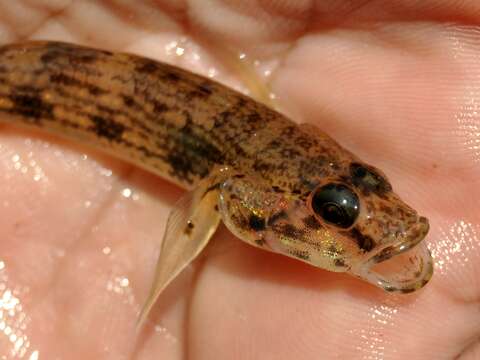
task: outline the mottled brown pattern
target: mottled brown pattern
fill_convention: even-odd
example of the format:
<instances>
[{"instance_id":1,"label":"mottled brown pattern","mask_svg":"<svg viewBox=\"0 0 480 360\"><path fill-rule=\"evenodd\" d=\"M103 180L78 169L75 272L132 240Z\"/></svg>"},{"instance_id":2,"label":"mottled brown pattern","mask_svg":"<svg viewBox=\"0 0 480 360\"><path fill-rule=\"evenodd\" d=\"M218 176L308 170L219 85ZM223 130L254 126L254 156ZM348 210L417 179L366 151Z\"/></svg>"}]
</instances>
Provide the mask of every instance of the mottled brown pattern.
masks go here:
<instances>
[{"instance_id":1,"label":"mottled brown pattern","mask_svg":"<svg viewBox=\"0 0 480 360\"><path fill-rule=\"evenodd\" d=\"M313 230L317 230L321 228L322 226L313 215L311 215L302 219L302 220L306 227Z\"/></svg>"},{"instance_id":2,"label":"mottled brown pattern","mask_svg":"<svg viewBox=\"0 0 480 360\"><path fill-rule=\"evenodd\" d=\"M251 214L249 218L249 220L248 224L249 228L255 231L261 231L265 229L266 224L265 219L257 215L253 214Z\"/></svg>"},{"instance_id":3,"label":"mottled brown pattern","mask_svg":"<svg viewBox=\"0 0 480 360\"><path fill-rule=\"evenodd\" d=\"M328 262L316 265L331 269L352 267L354 262L371 252L377 261L385 260L397 253L400 245L410 247L422 239L428 230L428 222L400 200L383 174L341 147L327 135L311 125L297 125L277 112L241 94L218 83L176 67L133 55L99 50L58 42L31 42L0 47L0 120L39 128L93 146L149 170L186 188L192 188L219 166L231 168L239 180L243 175L257 180L265 186L269 197L282 197L283 201L309 208L309 196L318 186L331 182L341 183L358 193L361 209L360 216L350 229L337 231L313 214L304 214L297 224L288 223L290 214L278 208L263 218L251 209L244 213L232 213L231 218L241 231L254 232L251 242L262 247L267 241L257 233L272 231L278 238L282 238L288 254L305 261L313 261L314 255L328 258ZM332 240L312 239L312 234L327 230L336 235L339 244L333 244ZM235 210L240 200L232 192L226 207Z\"/></svg>"},{"instance_id":4,"label":"mottled brown pattern","mask_svg":"<svg viewBox=\"0 0 480 360\"><path fill-rule=\"evenodd\" d=\"M191 235L193 230L195 226L195 225L192 221L188 221L187 224L187 225L184 230L184 232L185 234L190 236Z\"/></svg>"}]
</instances>

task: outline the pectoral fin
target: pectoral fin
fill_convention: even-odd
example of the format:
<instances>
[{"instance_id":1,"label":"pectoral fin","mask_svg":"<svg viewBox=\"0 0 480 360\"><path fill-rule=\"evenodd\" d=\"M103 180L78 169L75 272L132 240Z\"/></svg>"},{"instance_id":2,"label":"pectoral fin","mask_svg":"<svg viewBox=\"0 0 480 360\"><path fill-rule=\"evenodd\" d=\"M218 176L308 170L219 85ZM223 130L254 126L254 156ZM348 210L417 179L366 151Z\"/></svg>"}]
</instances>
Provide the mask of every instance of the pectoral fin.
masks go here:
<instances>
[{"instance_id":1,"label":"pectoral fin","mask_svg":"<svg viewBox=\"0 0 480 360\"><path fill-rule=\"evenodd\" d=\"M221 215L214 209L218 202L218 192L216 188L211 189L212 182L204 180L197 188L186 194L176 203L169 216L156 268L155 276L148 296L144 304L137 321L137 329L142 326L153 306L161 293L176 276L192 262L205 247L219 225Z\"/></svg>"}]
</instances>

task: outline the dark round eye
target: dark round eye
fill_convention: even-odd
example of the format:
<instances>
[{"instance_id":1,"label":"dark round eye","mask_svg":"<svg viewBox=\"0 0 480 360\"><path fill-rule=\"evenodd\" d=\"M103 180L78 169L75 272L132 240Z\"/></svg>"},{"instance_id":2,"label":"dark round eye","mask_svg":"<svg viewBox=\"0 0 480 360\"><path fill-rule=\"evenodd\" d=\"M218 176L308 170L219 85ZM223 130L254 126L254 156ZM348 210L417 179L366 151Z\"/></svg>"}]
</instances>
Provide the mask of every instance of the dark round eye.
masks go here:
<instances>
[{"instance_id":1,"label":"dark round eye","mask_svg":"<svg viewBox=\"0 0 480 360\"><path fill-rule=\"evenodd\" d=\"M314 212L320 217L327 222L342 228L347 228L353 225L359 213L359 200L356 194L346 186L334 183L330 183L315 190L311 199L311 205Z\"/></svg>"}]
</instances>

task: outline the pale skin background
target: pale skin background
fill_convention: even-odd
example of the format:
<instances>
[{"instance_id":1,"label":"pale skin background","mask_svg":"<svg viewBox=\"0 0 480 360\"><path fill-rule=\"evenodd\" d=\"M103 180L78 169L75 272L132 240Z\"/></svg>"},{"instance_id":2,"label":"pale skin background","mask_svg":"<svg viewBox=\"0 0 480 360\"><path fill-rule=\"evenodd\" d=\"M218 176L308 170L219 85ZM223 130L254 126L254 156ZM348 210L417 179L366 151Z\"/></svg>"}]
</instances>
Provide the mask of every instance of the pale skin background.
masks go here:
<instances>
[{"instance_id":1,"label":"pale skin background","mask_svg":"<svg viewBox=\"0 0 480 360\"><path fill-rule=\"evenodd\" d=\"M281 108L297 121L315 123L365 160L383 169L403 198L431 220L431 231L427 239L436 261L435 277L425 290L410 296L392 296L345 275L325 272L293 260L251 248L221 229L205 254L164 295L140 335L135 334L135 319L149 287L168 211L183 191L134 167L51 137L3 126L0 133L0 359L349 359L472 359L480 357L480 81L480 3L476 1L367 1L247 0L133 1L1 0L0 5L0 44L31 38L66 40L105 48L134 52L178 64L245 90L226 53L221 54L212 43L246 53L249 61L258 60L255 70L276 95Z\"/></svg>"}]
</instances>

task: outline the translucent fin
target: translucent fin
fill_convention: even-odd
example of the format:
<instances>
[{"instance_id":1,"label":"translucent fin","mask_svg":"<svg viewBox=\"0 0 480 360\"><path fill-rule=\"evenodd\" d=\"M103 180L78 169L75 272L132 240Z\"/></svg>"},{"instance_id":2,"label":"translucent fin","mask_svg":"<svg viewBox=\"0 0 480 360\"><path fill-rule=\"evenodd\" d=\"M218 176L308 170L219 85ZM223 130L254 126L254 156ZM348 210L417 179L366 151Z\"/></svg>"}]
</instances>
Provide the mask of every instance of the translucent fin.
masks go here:
<instances>
[{"instance_id":1,"label":"translucent fin","mask_svg":"<svg viewBox=\"0 0 480 360\"><path fill-rule=\"evenodd\" d=\"M278 105L273 96L271 96L272 92L270 86L266 82L267 79L261 77L257 68L255 59L243 53L239 53L237 49L226 47L223 42L219 43L211 41L204 45L213 50L213 52L220 58L223 65L232 73L241 80L243 84L249 92L249 96L262 103L274 109L278 109Z\"/></svg>"},{"instance_id":2,"label":"translucent fin","mask_svg":"<svg viewBox=\"0 0 480 360\"><path fill-rule=\"evenodd\" d=\"M219 213L215 210L215 206L218 202L218 190L209 188L211 182L203 181L197 188L186 194L176 203L169 216L159 257L157 263L155 275L150 291L137 320L137 329L141 328L156 301L161 293L176 276L192 262L205 247L219 225L220 219Z\"/></svg>"},{"instance_id":3,"label":"translucent fin","mask_svg":"<svg viewBox=\"0 0 480 360\"><path fill-rule=\"evenodd\" d=\"M248 90L251 97L260 102L274 109L278 108L273 96L271 90L268 85L264 82L265 80L261 79L255 68L254 63L250 60L241 60L237 57L232 59L230 65L235 75L239 77L242 81Z\"/></svg>"}]
</instances>

